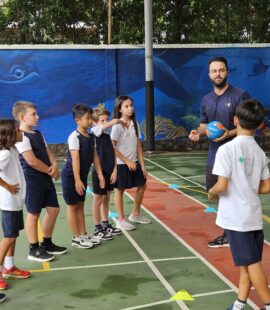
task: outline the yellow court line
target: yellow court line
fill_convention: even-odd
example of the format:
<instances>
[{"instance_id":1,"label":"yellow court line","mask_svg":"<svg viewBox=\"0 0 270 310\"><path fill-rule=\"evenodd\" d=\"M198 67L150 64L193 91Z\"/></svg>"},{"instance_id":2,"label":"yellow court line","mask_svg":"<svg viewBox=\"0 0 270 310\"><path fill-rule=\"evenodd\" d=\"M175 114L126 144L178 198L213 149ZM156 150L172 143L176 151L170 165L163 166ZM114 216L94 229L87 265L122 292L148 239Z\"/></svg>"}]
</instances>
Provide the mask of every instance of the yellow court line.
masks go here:
<instances>
[{"instance_id":1,"label":"yellow court line","mask_svg":"<svg viewBox=\"0 0 270 310\"><path fill-rule=\"evenodd\" d=\"M196 190L192 188L188 187L180 186L180 189L185 189L195 192L201 193L205 195L209 195L208 194L207 192L199 191L201 190Z\"/></svg>"},{"instance_id":2,"label":"yellow court line","mask_svg":"<svg viewBox=\"0 0 270 310\"><path fill-rule=\"evenodd\" d=\"M270 223L270 217L266 216L267 215L262 215L263 219L269 223Z\"/></svg>"},{"instance_id":3,"label":"yellow court line","mask_svg":"<svg viewBox=\"0 0 270 310\"><path fill-rule=\"evenodd\" d=\"M42 229L41 227L40 220L38 220L38 239L40 243L42 240ZM49 271L50 269L50 263L48 262L44 262L42 263L43 267L43 270L40 271Z\"/></svg>"},{"instance_id":4,"label":"yellow court line","mask_svg":"<svg viewBox=\"0 0 270 310\"><path fill-rule=\"evenodd\" d=\"M201 194L207 195L207 193L199 190L196 190L192 188L184 186L179 186L180 189L185 189L200 193L203 193ZM146 180L149 182L159 184L165 184L169 186L171 184L163 181L152 179L149 180Z\"/></svg>"}]
</instances>

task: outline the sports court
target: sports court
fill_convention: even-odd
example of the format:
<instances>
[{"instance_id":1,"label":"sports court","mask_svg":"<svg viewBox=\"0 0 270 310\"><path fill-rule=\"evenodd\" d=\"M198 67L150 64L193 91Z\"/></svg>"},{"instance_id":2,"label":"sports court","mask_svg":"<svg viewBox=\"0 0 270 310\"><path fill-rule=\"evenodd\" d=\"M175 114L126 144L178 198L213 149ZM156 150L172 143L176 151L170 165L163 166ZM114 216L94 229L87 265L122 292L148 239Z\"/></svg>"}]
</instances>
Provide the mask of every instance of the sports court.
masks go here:
<instances>
[{"instance_id":1,"label":"sports court","mask_svg":"<svg viewBox=\"0 0 270 310\"><path fill-rule=\"evenodd\" d=\"M76 249L71 246L71 235L66 220L66 207L62 198L60 181L55 183L62 209L56 225L54 240L57 244L67 246L69 252L48 263L31 262L27 260L28 244L24 230L18 241L15 263L21 268L27 268L32 271L32 277L24 280L7 280L11 288L6 291L8 302L1 304L1 309L91 309L96 310L153 309L157 310L192 309L222 310L229 306L235 298L238 276L230 255L229 248L213 249L207 248L207 243L222 231L214 225L216 205L208 202L204 189L204 170L206 159L206 153L165 153L146 156L145 161L149 174L148 187L143 200L144 212L153 222L149 225L137 225L136 230L125 232L120 236L115 236L113 241L104 241L93 249ZM264 215L265 237L264 266L269 278L270 274L269 259L270 226L269 195L262 197ZM87 227L93 228L90 208L93 196L89 190L85 208ZM247 309L260 309L257 295L252 292ZM133 192L129 191L125 198L125 210L127 215L132 206ZM111 213L115 217L115 210L111 198ZM63 160L59 160L59 167L63 167Z\"/></svg>"}]
</instances>

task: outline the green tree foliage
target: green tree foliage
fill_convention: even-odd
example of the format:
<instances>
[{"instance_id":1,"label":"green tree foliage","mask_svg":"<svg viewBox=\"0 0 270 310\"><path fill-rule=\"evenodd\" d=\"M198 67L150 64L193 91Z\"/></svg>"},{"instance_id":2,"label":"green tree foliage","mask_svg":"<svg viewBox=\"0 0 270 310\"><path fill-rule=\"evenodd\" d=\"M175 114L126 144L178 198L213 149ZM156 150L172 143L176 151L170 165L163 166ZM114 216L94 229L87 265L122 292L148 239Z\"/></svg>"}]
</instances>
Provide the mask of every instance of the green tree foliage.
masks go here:
<instances>
[{"instance_id":1,"label":"green tree foliage","mask_svg":"<svg viewBox=\"0 0 270 310\"><path fill-rule=\"evenodd\" d=\"M203 0L154 0L153 5L153 43L173 44L190 43L262 43L270 41L270 0ZM107 42L108 8L108 0L5 0L5 5L0 8L0 43L9 44L99 44ZM112 0L112 44L144 44L144 0Z\"/></svg>"}]
</instances>

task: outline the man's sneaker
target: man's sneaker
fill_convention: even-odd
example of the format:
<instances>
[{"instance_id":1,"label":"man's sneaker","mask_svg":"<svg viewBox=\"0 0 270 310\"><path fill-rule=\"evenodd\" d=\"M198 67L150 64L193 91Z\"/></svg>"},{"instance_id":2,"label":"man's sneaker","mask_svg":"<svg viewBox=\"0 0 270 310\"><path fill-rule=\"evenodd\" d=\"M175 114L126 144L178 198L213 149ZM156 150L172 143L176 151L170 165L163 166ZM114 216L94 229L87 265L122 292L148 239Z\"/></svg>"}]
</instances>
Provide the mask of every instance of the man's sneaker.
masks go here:
<instances>
[{"instance_id":1,"label":"man's sneaker","mask_svg":"<svg viewBox=\"0 0 270 310\"><path fill-rule=\"evenodd\" d=\"M127 231L136 229L136 227L124 219L121 221L117 220L116 224L116 228L120 229L121 230L127 230Z\"/></svg>"},{"instance_id":2,"label":"man's sneaker","mask_svg":"<svg viewBox=\"0 0 270 310\"><path fill-rule=\"evenodd\" d=\"M39 247L33 250L30 249L29 256L28 254L28 259L33 261L44 262L52 261L55 257L54 255L50 254L43 249L42 247Z\"/></svg>"},{"instance_id":3,"label":"man's sneaker","mask_svg":"<svg viewBox=\"0 0 270 310\"><path fill-rule=\"evenodd\" d=\"M2 276L2 274L0 271L0 290L4 290L8 288L8 285L4 280Z\"/></svg>"},{"instance_id":4,"label":"man's sneaker","mask_svg":"<svg viewBox=\"0 0 270 310\"><path fill-rule=\"evenodd\" d=\"M113 239L112 235L107 232L106 229L102 228L103 229L95 230L94 235L97 238L104 241L111 240Z\"/></svg>"},{"instance_id":5,"label":"man's sneaker","mask_svg":"<svg viewBox=\"0 0 270 310\"><path fill-rule=\"evenodd\" d=\"M152 222L149 219L140 214L141 215L136 215L130 214L129 219L129 221L136 223L145 224L149 224Z\"/></svg>"},{"instance_id":6,"label":"man's sneaker","mask_svg":"<svg viewBox=\"0 0 270 310\"><path fill-rule=\"evenodd\" d=\"M6 300L6 295L2 293L0 293L0 302L2 302Z\"/></svg>"},{"instance_id":7,"label":"man's sneaker","mask_svg":"<svg viewBox=\"0 0 270 310\"><path fill-rule=\"evenodd\" d=\"M108 225L102 227L106 230L106 232L112 235L118 235L122 234L122 231L118 228L113 227L112 224L109 223Z\"/></svg>"},{"instance_id":8,"label":"man's sneaker","mask_svg":"<svg viewBox=\"0 0 270 310\"><path fill-rule=\"evenodd\" d=\"M78 237L73 237L72 242L72 246L76 247L77 248L88 249L93 247L95 245L87 238L83 238L80 236L76 236Z\"/></svg>"},{"instance_id":9,"label":"man's sneaker","mask_svg":"<svg viewBox=\"0 0 270 310\"><path fill-rule=\"evenodd\" d=\"M223 235L218 237L212 241L208 243L208 247L212 248L229 247L229 245L228 240L226 236Z\"/></svg>"},{"instance_id":10,"label":"man's sneaker","mask_svg":"<svg viewBox=\"0 0 270 310\"><path fill-rule=\"evenodd\" d=\"M80 237L90 241L94 246L97 245L101 244L101 243L100 239L94 236L89 235L91 234L87 234L85 235L81 235Z\"/></svg>"},{"instance_id":11,"label":"man's sneaker","mask_svg":"<svg viewBox=\"0 0 270 310\"><path fill-rule=\"evenodd\" d=\"M66 247L58 246L53 243L45 244L43 241L41 244L41 248L47 252L47 253L55 255L59 255L63 254L67 252L67 248Z\"/></svg>"},{"instance_id":12,"label":"man's sneaker","mask_svg":"<svg viewBox=\"0 0 270 310\"><path fill-rule=\"evenodd\" d=\"M20 279L29 278L31 274L29 271L25 270L21 270L19 269L15 266L14 266L10 269L8 269L4 267L2 269L2 275L4 279Z\"/></svg>"}]
</instances>

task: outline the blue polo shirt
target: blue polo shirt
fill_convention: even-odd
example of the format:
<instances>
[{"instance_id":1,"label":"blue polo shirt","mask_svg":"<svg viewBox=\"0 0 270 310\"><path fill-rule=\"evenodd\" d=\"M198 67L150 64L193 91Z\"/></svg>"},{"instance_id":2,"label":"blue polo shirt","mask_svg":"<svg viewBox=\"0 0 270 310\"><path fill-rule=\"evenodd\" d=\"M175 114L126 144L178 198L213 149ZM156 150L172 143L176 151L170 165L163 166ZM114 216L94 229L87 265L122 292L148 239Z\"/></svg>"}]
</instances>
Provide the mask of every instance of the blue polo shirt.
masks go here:
<instances>
[{"instance_id":1,"label":"blue polo shirt","mask_svg":"<svg viewBox=\"0 0 270 310\"><path fill-rule=\"evenodd\" d=\"M231 130L235 128L233 121L236 114L236 110L239 104L243 101L250 98L249 94L243 90L230 85L223 94L219 96L213 91L202 98L200 109L200 122L203 124L207 124L212 121L218 121L223 124L223 126L229 130ZM214 166L215 156L219 146L231 140L232 138L219 142L210 141L208 153L208 158L207 165Z\"/></svg>"}]
</instances>

